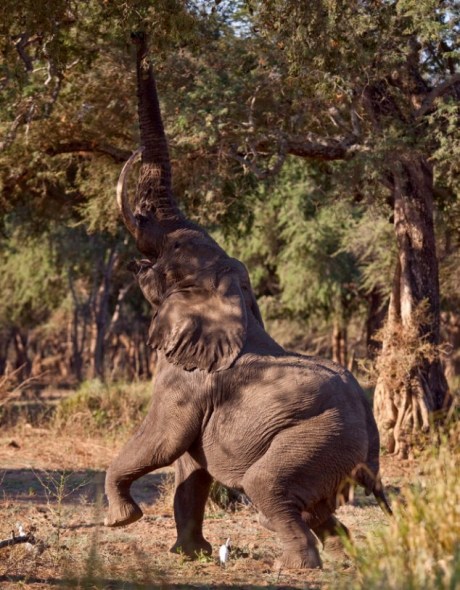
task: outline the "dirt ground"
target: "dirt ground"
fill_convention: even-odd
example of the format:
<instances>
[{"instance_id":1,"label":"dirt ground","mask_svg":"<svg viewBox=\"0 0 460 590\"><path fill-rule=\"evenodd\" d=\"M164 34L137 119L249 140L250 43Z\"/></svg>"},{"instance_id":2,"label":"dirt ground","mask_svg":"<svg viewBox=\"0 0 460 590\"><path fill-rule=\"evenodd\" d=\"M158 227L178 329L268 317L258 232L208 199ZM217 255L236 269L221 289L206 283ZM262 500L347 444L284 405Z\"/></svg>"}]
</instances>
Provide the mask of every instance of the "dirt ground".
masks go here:
<instances>
[{"instance_id":1,"label":"dirt ground","mask_svg":"<svg viewBox=\"0 0 460 590\"><path fill-rule=\"evenodd\" d=\"M18 545L0 550L0 585L3 590L62 587L126 589L135 588L256 588L263 587L315 589L336 588L339 577L353 576L354 570L350 562L336 563L323 553L324 569L314 571L278 571L273 566L281 549L274 535L259 526L256 513L250 506L228 513L214 505L208 508L204 527L206 536L213 546L214 557L191 562L168 551L175 539L175 527L172 510L171 469L142 477L134 486L133 495L143 508L145 515L143 519L123 529L107 529L100 525L104 513L103 485L105 470L123 441L110 441L93 437L58 436L50 430L23 424L0 432L0 539L7 539L21 525L26 532L32 530L37 541L35 546ZM386 518L373 499L357 494L353 504L340 508L338 516L351 530L355 544L363 543L366 534L379 527L386 526ZM383 456L382 467L384 482L391 493L396 494L403 483L414 477L414 465L408 462L396 462ZM221 567L215 556L228 537L233 547L227 567Z\"/></svg>"}]
</instances>

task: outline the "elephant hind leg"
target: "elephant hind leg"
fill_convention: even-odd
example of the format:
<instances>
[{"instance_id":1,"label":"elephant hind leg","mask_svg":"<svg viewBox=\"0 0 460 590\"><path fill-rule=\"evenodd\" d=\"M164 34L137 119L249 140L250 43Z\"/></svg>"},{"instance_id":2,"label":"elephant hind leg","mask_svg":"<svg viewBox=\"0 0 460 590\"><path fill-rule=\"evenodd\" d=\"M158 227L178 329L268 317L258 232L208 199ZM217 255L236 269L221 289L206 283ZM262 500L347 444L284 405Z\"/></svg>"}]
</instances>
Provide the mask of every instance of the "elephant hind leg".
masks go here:
<instances>
[{"instance_id":1,"label":"elephant hind leg","mask_svg":"<svg viewBox=\"0 0 460 590\"><path fill-rule=\"evenodd\" d=\"M278 534L283 546L283 553L279 561L280 567L285 567L289 569L307 568L311 569L323 567L316 544L316 540L310 529L302 518L300 511L293 506L285 506L277 510L273 510L265 508L265 512L269 512L271 516L267 517L263 514L259 515L259 520L262 525ZM258 500L254 501L254 492L251 497L256 506Z\"/></svg>"},{"instance_id":2,"label":"elephant hind leg","mask_svg":"<svg viewBox=\"0 0 460 590\"><path fill-rule=\"evenodd\" d=\"M344 541L351 539L348 528L333 515L331 515L325 522L318 526L313 528L314 531L322 543L325 551L329 554L337 559L342 559L346 558L346 554Z\"/></svg>"},{"instance_id":3,"label":"elephant hind leg","mask_svg":"<svg viewBox=\"0 0 460 590\"><path fill-rule=\"evenodd\" d=\"M310 513L302 512L302 519L305 523L315 534L323 546L323 548L327 553L336 558L341 559L346 558L344 540L351 538L349 531L346 526L332 514L328 516L323 515L324 520L319 522L317 518L312 519ZM259 524L272 532L277 532L271 520L260 512L259 515Z\"/></svg>"},{"instance_id":4,"label":"elephant hind leg","mask_svg":"<svg viewBox=\"0 0 460 590\"><path fill-rule=\"evenodd\" d=\"M350 539L350 533L346 526L333 514L335 501L335 497L329 500L324 500L320 502L309 512L304 512L302 516L321 542L325 551L336 558L342 558L346 557L344 542L346 539Z\"/></svg>"},{"instance_id":5,"label":"elephant hind leg","mask_svg":"<svg viewBox=\"0 0 460 590\"><path fill-rule=\"evenodd\" d=\"M203 536L202 528L206 503L212 482L212 478L206 470L200 467L188 453L184 453L175 463L175 483L174 512L177 534L177 539L170 552L182 553L193 559L202 554L211 555L212 551L211 545Z\"/></svg>"},{"instance_id":6,"label":"elephant hind leg","mask_svg":"<svg viewBox=\"0 0 460 590\"><path fill-rule=\"evenodd\" d=\"M260 512L259 520L262 525L278 534L283 547L283 553L279 562L280 567L291 568L320 568L322 564L316 544L316 539L309 527L302 518L301 510L294 498L289 498L289 493L272 493L279 485L277 481L277 474L270 475L268 463L263 458L248 470L243 479L243 488Z\"/></svg>"},{"instance_id":7,"label":"elephant hind leg","mask_svg":"<svg viewBox=\"0 0 460 590\"><path fill-rule=\"evenodd\" d=\"M356 455L361 452L360 445L343 429L343 439L336 437L331 439L330 432L338 429L339 419L336 412L329 411L278 433L267 452L246 473L242 482L245 491L262 514L261 523L277 533L283 544L282 564L287 567L300 567L313 568L322 566L316 543L315 534L329 546L331 542L326 540L328 526L333 527L334 520L328 521L335 509L335 494L338 484L356 463ZM344 452L338 461L335 455L335 448L340 448L342 441ZM321 514L314 518L316 509L321 509Z\"/></svg>"}]
</instances>

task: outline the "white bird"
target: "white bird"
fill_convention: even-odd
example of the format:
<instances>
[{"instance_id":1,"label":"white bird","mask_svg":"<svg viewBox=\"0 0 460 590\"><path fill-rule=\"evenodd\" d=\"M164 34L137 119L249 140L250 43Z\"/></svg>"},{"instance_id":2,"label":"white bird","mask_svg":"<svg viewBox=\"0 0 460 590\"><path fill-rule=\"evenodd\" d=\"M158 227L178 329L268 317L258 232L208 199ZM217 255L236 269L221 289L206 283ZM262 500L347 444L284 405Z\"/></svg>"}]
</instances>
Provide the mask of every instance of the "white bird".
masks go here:
<instances>
[{"instance_id":1,"label":"white bird","mask_svg":"<svg viewBox=\"0 0 460 590\"><path fill-rule=\"evenodd\" d=\"M18 531L20 537L25 536L27 536L27 533L26 533L24 528L21 522L16 522L16 527Z\"/></svg>"},{"instance_id":2,"label":"white bird","mask_svg":"<svg viewBox=\"0 0 460 590\"><path fill-rule=\"evenodd\" d=\"M229 554L231 549L230 538L228 538L225 544L220 547L219 550L219 559L222 566L225 566L227 561L229 557Z\"/></svg>"},{"instance_id":3,"label":"white bird","mask_svg":"<svg viewBox=\"0 0 460 590\"><path fill-rule=\"evenodd\" d=\"M28 535L25 530L22 524L18 522L16 524L19 534L20 537L27 537ZM25 542L25 547L28 551L32 551L34 548L33 544L29 542Z\"/></svg>"}]
</instances>

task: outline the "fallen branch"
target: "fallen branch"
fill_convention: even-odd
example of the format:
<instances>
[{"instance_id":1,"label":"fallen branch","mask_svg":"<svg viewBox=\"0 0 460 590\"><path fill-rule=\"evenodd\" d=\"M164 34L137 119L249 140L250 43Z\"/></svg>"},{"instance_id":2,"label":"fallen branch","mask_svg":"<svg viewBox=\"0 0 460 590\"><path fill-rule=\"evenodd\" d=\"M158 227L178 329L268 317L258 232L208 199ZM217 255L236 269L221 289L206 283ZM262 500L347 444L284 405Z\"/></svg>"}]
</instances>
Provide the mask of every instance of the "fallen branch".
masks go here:
<instances>
[{"instance_id":1,"label":"fallen branch","mask_svg":"<svg viewBox=\"0 0 460 590\"><path fill-rule=\"evenodd\" d=\"M28 543L32 545L36 543L35 537L34 537L33 533L29 533L20 535L16 537L13 530L10 538L0 541L0 549L18 544L24 543Z\"/></svg>"}]
</instances>

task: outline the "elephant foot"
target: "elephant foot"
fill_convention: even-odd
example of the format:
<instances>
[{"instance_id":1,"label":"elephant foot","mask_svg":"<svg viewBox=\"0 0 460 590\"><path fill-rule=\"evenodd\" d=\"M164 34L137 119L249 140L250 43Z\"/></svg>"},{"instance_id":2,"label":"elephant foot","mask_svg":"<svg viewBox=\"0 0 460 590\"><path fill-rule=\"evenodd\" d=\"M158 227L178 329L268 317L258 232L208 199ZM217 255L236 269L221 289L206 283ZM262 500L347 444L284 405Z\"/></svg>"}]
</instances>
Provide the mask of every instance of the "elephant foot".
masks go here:
<instances>
[{"instance_id":1,"label":"elephant foot","mask_svg":"<svg viewBox=\"0 0 460 590\"><path fill-rule=\"evenodd\" d=\"M301 552L285 551L282 555L280 559L276 560L275 565L275 569L315 569L322 568L322 563L318 551L316 548L309 548Z\"/></svg>"},{"instance_id":2,"label":"elephant foot","mask_svg":"<svg viewBox=\"0 0 460 590\"><path fill-rule=\"evenodd\" d=\"M328 555L336 560L343 561L347 560L348 558L343 542L341 538L337 536L328 536L323 542L323 549Z\"/></svg>"},{"instance_id":3,"label":"elephant foot","mask_svg":"<svg viewBox=\"0 0 460 590\"><path fill-rule=\"evenodd\" d=\"M108 527L123 527L135 522L144 516L140 508L134 501L120 498L115 502L110 501L107 515L104 521L104 525Z\"/></svg>"},{"instance_id":4,"label":"elephant foot","mask_svg":"<svg viewBox=\"0 0 460 590\"><path fill-rule=\"evenodd\" d=\"M212 548L211 544L202 537L201 539L178 539L172 547L171 546L170 552L175 553L189 557L191 559L195 559L204 554L205 555L210 556L212 553Z\"/></svg>"}]
</instances>

